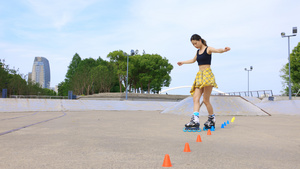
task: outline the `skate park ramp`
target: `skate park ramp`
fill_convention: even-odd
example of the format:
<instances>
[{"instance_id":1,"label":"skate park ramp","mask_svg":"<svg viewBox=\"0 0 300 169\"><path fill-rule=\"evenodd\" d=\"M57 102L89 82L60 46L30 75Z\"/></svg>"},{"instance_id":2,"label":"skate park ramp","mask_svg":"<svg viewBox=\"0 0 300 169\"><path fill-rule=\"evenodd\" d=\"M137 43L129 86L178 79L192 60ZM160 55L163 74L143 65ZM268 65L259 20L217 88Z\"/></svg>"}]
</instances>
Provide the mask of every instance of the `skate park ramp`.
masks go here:
<instances>
[{"instance_id":1,"label":"skate park ramp","mask_svg":"<svg viewBox=\"0 0 300 169\"><path fill-rule=\"evenodd\" d=\"M210 96L210 101L213 107L214 113L217 115L237 115L256 116L264 116L271 115L265 111L249 101L239 96ZM192 97L188 97L175 105L176 106L170 107L169 107L160 113L168 113L184 115L190 116L193 112L193 99ZM200 107L200 113L199 111L200 116L207 116L208 114L207 110L204 104ZM200 103L202 102L202 98L201 97Z\"/></svg>"},{"instance_id":2,"label":"skate park ramp","mask_svg":"<svg viewBox=\"0 0 300 169\"><path fill-rule=\"evenodd\" d=\"M300 115L300 100L282 100L278 101L265 101L260 103L256 103L256 105L268 112L272 112L272 114L281 114L296 115Z\"/></svg>"},{"instance_id":3,"label":"skate park ramp","mask_svg":"<svg viewBox=\"0 0 300 169\"><path fill-rule=\"evenodd\" d=\"M256 97L251 97L243 96L243 98L244 98L252 103L257 104L257 103L261 103L262 101L262 100Z\"/></svg>"}]
</instances>

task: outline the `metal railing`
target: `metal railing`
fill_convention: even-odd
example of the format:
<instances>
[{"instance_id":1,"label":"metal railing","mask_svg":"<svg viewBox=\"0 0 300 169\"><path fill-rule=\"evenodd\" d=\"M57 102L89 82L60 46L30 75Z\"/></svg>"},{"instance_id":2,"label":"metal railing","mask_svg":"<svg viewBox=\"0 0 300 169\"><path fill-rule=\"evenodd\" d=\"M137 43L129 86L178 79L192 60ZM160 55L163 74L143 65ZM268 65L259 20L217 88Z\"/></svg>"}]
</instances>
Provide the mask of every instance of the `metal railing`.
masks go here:
<instances>
[{"instance_id":1,"label":"metal railing","mask_svg":"<svg viewBox=\"0 0 300 169\"><path fill-rule=\"evenodd\" d=\"M248 97L246 96L251 97L259 97L257 98L268 97L273 96L273 94L272 90L259 90L255 91L249 91L249 94L248 91L234 92L228 92L225 94L230 95L244 96Z\"/></svg>"},{"instance_id":2,"label":"metal railing","mask_svg":"<svg viewBox=\"0 0 300 169\"><path fill-rule=\"evenodd\" d=\"M23 98L38 99L68 99L68 96L52 96L36 95L10 95L10 98Z\"/></svg>"},{"instance_id":3,"label":"metal railing","mask_svg":"<svg viewBox=\"0 0 300 169\"><path fill-rule=\"evenodd\" d=\"M295 96L296 98L297 96L300 92L300 89L299 89Z\"/></svg>"}]
</instances>

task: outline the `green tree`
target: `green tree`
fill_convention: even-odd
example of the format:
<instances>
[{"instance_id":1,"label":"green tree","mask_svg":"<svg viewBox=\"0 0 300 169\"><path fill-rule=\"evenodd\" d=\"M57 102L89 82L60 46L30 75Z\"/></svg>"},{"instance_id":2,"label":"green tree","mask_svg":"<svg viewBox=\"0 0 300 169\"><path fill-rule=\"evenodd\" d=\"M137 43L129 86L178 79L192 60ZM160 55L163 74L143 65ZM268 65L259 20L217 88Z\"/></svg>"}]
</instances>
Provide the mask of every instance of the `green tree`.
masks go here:
<instances>
[{"instance_id":1,"label":"green tree","mask_svg":"<svg viewBox=\"0 0 300 169\"><path fill-rule=\"evenodd\" d=\"M67 72L65 81L59 84L59 94L67 94L67 90L73 90L74 94L80 95L83 94L92 94L95 92L123 92L125 88L123 84L126 84L127 68L127 54L121 50L117 50L110 53L106 56L110 59L109 62L104 60L100 57L96 60L91 58L82 60L77 53L74 56ZM137 49L133 56L129 56L128 79L129 91L133 90L136 92L138 90L158 93L163 86L169 86L171 80L170 73L173 67L168 61L167 59L157 54L147 54L139 55Z\"/></svg>"},{"instance_id":2,"label":"green tree","mask_svg":"<svg viewBox=\"0 0 300 169\"><path fill-rule=\"evenodd\" d=\"M291 78L291 89L292 93L296 93L299 91L300 87L300 41L296 47L295 47L290 55L290 60ZM288 95L289 91L289 63L288 63L284 65L284 66L281 70L281 77L283 80L284 94Z\"/></svg>"},{"instance_id":3,"label":"green tree","mask_svg":"<svg viewBox=\"0 0 300 169\"><path fill-rule=\"evenodd\" d=\"M141 58L142 56L138 54L132 56L130 56L129 69L129 90L131 91L133 87L135 93L136 93L140 86L139 78L139 74L142 72L142 68L140 64Z\"/></svg>"},{"instance_id":4,"label":"green tree","mask_svg":"<svg viewBox=\"0 0 300 169\"><path fill-rule=\"evenodd\" d=\"M118 83L118 79L116 75L116 70L114 65L104 60L100 57L96 60L92 58L85 59L81 60L80 56L76 53L73 58L68 68L65 81L61 82L59 85L59 95L67 95L68 91L72 90L74 94L79 95L85 95L93 94L96 92L116 92L121 91L115 87Z\"/></svg>"},{"instance_id":5,"label":"green tree","mask_svg":"<svg viewBox=\"0 0 300 169\"><path fill-rule=\"evenodd\" d=\"M140 70L139 76L142 91L144 89L143 86L146 87L143 85L147 85L147 91L149 94L152 88L154 93L158 93L158 91L160 91L163 86L169 86L171 79L169 75L173 67L168 61L166 58L162 58L160 55L156 54L152 54L152 55L148 54L144 54L141 58L140 65L141 69Z\"/></svg>"},{"instance_id":6,"label":"green tree","mask_svg":"<svg viewBox=\"0 0 300 169\"><path fill-rule=\"evenodd\" d=\"M24 92L27 84L26 85L26 81L22 78L22 76L18 74L10 74L9 87L10 85L9 89L10 88L9 92L14 95L22 95L26 92Z\"/></svg>"},{"instance_id":7,"label":"green tree","mask_svg":"<svg viewBox=\"0 0 300 169\"><path fill-rule=\"evenodd\" d=\"M75 55L74 55L70 64L68 67L68 72L67 70L66 77L67 79L71 79L75 72L81 61L81 58L76 52Z\"/></svg>"},{"instance_id":8,"label":"green tree","mask_svg":"<svg viewBox=\"0 0 300 169\"><path fill-rule=\"evenodd\" d=\"M117 50L119 51L114 51L109 53L107 56L110 60L110 62L114 63L114 64L116 68L116 74L119 80L119 88L121 93L122 91L122 81L123 81L125 85L126 78L127 66L127 54L122 51L123 50Z\"/></svg>"},{"instance_id":9,"label":"green tree","mask_svg":"<svg viewBox=\"0 0 300 169\"><path fill-rule=\"evenodd\" d=\"M81 58L78 53L75 53L68 67L67 74L66 72L65 80L63 82L59 83L58 88L58 95L61 96L67 96L69 90L72 90L70 84L70 82L75 73L75 72L81 61ZM75 91L74 93L76 93Z\"/></svg>"},{"instance_id":10,"label":"green tree","mask_svg":"<svg viewBox=\"0 0 300 169\"><path fill-rule=\"evenodd\" d=\"M73 89L75 94L84 94L89 95L91 91L92 87L94 83L94 80L91 75L91 70L98 65L97 61L95 59L91 58L88 58L81 61L76 69L72 79L70 79L71 89Z\"/></svg>"},{"instance_id":11,"label":"green tree","mask_svg":"<svg viewBox=\"0 0 300 169\"><path fill-rule=\"evenodd\" d=\"M66 82L66 78L65 81L62 82L58 84L58 95L61 96L67 96L68 94L69 87L68 86L69 82Z\"/></svg>"},{"instance_id":12,"label":"green tree","mask_svg":"<svg viewBox=\"0 0 300 169\"><path fill-rule=\"evenodd\" d=\"M7 70L7 65L5 65L5 60L1 60L0 58L0 87L1 91L0 91L1 93L3 88L7 88L8 80L8 76L9 74Z\"/></svg>"},{"instance_id":13,"label":"green tree","mask_svg":"<svg viewBox=\"0 0 300 169\"><path fill-rule=\"evenodd\" d=\"M98 65L98 66L93 68L91 72L92 78L94 82L94 86L96 90L97 89L99 93L102 92L110 92L113 85L115 81L113 80L117 80L113 71L109 69L109 67L105 65Z\"/></svg>"}]
</instances>

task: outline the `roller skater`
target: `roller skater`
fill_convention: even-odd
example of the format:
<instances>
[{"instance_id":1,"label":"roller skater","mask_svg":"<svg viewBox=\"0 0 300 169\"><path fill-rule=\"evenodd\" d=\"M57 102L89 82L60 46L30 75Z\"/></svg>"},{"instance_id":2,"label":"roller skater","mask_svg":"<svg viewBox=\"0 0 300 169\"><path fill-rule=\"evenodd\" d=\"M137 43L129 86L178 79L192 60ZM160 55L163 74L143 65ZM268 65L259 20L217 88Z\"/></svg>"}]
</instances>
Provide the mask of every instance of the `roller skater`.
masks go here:
<instances>
[{"instance_id":1,"label":"roller skater","mask_svg":"<svg viewBox=\"0 0 300 169\"><path fill-rule=\"evenodd\" d=\"M181 61L177 63L180 67L184 64L188 64L195 63L197 60L199 69L191 89L190 93L193 97L194 108L193 109L194 113L190 122L185 125L184 131L190 131L193 129L199 131L198 129L200 125L199 120L199 111L201 106L200 101L201 96L203 95L203 101L208 111L209 116L207 122L205 122L203 129L209 129L213 126L215 126L215 116L213 112L213 108L210 102L210 97L213 87L218 88L216 83L215 78L210 66L211 65L212 53L222 53L226 52L231 49L228 47L217 49L207 46L206 41L197 34L193 34L190 40L194 47L198 49L196 54L192 60Z\"/></svg>"},{"instance_id":2,"label":"roller skater","mask_svg":"<svg viewBox=\"0 0 300 169\"><path fill-rule=\"evenodd\" d=\"M201 131L200 127L199 118L199 112L194 112L194 113L191 118L190 122L186 124L185 125L184 131L186 132L187 131L191 132L191 131L195 132L199 132Z\"/></svg>"},{"instance_id":3,"label":"roller skater","mask_svg":"<svg viewBox=\"0 0 300 169\"><path fill-rule=\"evenodd\" d=\"M212 128L212 126L215 128L216 119L214 113L213 115L209 115L208 118L208 119L204 124L203 130L205 131Z\"/></svg>"}]
</instances>

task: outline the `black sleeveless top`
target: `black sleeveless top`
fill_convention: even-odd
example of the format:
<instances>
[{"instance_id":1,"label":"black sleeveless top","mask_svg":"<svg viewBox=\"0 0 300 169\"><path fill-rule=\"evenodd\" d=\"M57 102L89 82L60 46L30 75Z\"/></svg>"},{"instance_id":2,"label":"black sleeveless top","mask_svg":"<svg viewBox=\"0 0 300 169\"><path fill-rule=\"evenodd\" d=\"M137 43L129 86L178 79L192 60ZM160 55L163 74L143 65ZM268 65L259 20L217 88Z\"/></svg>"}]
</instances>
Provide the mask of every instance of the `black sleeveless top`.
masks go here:
<instances>
[{"instance_id":1,"label":"black sleeveless top","mask_svg":"<svg viewBox=\"0 0 300 169\"><path fill-rule=\"evenodd\" d=\"M202 54L200 56L199 54L199 50L201 49L197 50L197 59L198 65L211 65L211 54L208 54L207 52L207 48L209 47L206 47L206 48Z\"/></svg>"}]
</instances>

